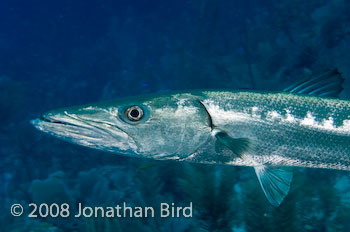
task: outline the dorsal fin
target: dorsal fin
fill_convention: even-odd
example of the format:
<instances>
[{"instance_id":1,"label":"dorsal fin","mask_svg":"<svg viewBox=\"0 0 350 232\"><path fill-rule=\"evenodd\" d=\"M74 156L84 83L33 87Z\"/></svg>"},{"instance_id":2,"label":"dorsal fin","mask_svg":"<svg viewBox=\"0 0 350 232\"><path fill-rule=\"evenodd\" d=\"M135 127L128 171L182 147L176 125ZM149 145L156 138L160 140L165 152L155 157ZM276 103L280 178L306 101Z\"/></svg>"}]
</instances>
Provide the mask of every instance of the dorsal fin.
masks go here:
<instances>
[{"instance_id":1,"label":"dorsal fin","mask_svg":"<svg viewBox=\"0 0 350 232\"><path fill-rule=\"evenodd\" d=\"M333 69L316 75L313 75L292 85L284 90L286 92L308 95L326 97L338 97L343 89L342 84L345 81L341 74L337 69Z\"/></svg>"}]
</instances>

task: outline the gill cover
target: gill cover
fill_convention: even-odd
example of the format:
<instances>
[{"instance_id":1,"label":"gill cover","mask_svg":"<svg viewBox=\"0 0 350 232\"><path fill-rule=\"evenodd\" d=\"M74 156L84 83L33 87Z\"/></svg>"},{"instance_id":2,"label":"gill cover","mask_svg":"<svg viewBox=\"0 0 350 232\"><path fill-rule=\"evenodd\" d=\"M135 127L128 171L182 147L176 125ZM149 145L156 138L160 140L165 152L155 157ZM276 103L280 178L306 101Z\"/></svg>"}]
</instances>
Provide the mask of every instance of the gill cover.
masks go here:
<instances>
[{"instance_id":1,"label":"gill cover","mask_svg":"<svg viewBox=\"0 0 350 232\"><path fill-rule=\"evenodd\" d=\"M138 148L133 152L145 157L159 159L182 159L194 153L197 149L206 144L210 136L210 127L208 127L208 116L205 110L200 104L197 96L190 94L174 94L127 102L118 107L120 121L123 122L117 126L125 132L134 140ZM144 115L139 121L130 121L124 111L136 106L142 108Z\"/></svg>"}]
</instances>

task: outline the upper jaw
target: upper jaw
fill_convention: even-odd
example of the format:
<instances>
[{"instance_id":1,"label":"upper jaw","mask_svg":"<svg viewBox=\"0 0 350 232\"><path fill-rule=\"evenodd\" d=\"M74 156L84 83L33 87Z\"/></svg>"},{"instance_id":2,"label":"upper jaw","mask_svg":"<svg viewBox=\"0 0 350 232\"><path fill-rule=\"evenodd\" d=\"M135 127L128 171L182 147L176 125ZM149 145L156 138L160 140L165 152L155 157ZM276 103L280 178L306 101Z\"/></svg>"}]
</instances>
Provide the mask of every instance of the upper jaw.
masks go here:
<instances>
[{"instance_id":1,"label":"upper jaw","mask_svg":"<svg viewBox=\"0 0 350 232\"><path fill-rule=\"evenodd\" d=\"M84 129L94 129L90 126L87 126L89 125L78 117L73 115L66 112L65 112L61 114L53 114L49 113L42 115L38 118L33 120L31 120L32 125L38 129L45 132L50 133L57 133L63 130L70 130L72 133L74 129L77 132L81 131Z\"/></svg>"},{"instance_id":2,"label":"upper jaw","mask_svg":"<svg viewBox=\"0 0 350 232\"><path fill-rule=\"evenodd\" d=\"M47 115L43 114L45 115L42 115L38 118L42 121L44 121L54 123L61 123L65 124L67 123L61 120L55 119L54 117Z\"/></svg>"}]
</instances>

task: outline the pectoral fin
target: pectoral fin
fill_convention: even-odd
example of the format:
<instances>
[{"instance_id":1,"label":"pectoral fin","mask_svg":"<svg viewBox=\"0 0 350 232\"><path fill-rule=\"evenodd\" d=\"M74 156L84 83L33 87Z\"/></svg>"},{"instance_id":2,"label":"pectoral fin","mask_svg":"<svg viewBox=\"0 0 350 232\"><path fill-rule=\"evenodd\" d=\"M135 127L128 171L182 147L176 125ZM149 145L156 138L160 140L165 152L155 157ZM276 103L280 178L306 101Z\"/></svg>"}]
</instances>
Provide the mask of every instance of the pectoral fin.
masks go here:
<instances>
[{"instance_id":1,"label":"pectoral fin","mask_svg":"<svg viewBox=\"0 0 350 232\"><path fill-rule=\"evenodd\" d=\"M229 135L226 132L222 131L218 131L215 136L217 139L216 150L219 150L220 146L218 145L222 145L226 147L232 151L235 154L240 157L242 157L244 153L245 152L249 150L252 144L252 141L248 138L234 138Z\"/></svg>"},{"instance_id":2,"label":"pectoral fin","mask_svg":"<svg viewBox=\"0 0 350 232\"><path fill-rule=\"evenodd\" d=\"M273 206L278 207L281 203L289 191L291 182L293 177L293 173L292 172L279 167L270 167L262 165L260 166L254 167L257 176L264 193L268 200Z\"/></svg>"},{"instance_id":3,"label":"pectoral fin","mask_svg":"<svg viewBox=\"0 0 350 232\"><path fill-rule=\"evenodd\" d=\"M227 146L225 146L220 142L217 140L215 144L215 151L216 153L220 153L225 149L223 148Z\"/></svg>"}]
</instances>

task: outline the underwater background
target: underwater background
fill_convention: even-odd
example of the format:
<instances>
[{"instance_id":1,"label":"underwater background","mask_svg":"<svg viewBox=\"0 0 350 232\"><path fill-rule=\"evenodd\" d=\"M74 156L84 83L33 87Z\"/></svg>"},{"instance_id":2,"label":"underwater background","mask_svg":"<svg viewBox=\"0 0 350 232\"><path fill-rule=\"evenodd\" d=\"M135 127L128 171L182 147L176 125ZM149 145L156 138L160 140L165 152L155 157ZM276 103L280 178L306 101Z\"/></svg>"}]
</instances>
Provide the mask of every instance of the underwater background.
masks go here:
<instances>
[{"instance_id":1,"label":"underwater background","mask_svg":"<svg viewBox=\"0 0 350 232\"><path fill-rule=\"evenodd\" d=\"M179 0L175 1L147 0L130 1L122 0L76 0L44 1L2 0L0 11L0 231L24 232L29 231L81 231L85 232L106 231L173 231L350 231L350 173L342 171L295 168L291 191L279 208L272 207L265 198L252 168L193 164L188 163L130 158L72 145L35 130L29 121L44 112L52 109L137 95L191 89L244 89L274 91L283 89L296 81L328 68L338 68L346 80L341 98L350 100L350 2L345 0ZM90 206L111 206L124 202L137 206L157 206L162 202L174 202L178 205L186 206L193 201L193 218L165 218L28 218L29 207L25 207L25 215L16 218L10 214L10 206L16 202L25 206L31 203L68 203L73 206L80 202Z\"/></svg>"}]
</instances>

